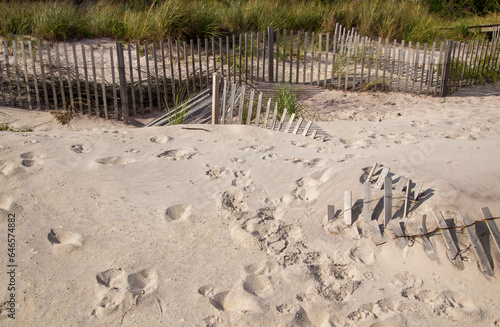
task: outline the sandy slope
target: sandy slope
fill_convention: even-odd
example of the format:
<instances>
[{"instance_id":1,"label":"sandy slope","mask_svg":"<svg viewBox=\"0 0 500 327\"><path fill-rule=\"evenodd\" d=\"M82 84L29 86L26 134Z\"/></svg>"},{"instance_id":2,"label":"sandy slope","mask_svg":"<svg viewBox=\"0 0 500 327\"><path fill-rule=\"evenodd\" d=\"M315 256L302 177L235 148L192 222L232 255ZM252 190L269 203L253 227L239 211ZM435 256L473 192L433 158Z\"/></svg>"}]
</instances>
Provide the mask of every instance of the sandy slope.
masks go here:
<instances>
[{"instance_id":1,"label":"sandy slope","mask_svg":"<svg viewBox=\"0 0 500 327\"><path fill-rule=\"evenodd\" d=\"M325 221L327 204L342 208L344 191L353 191L353 201L361 199L366 171L375 161L391 168L395 182L402 175L424 183L424 200L413 204L409 220L420 224L425 213L429 231L437 226L431 212L441 209L446 217L459 225L458 209L467 210L473 219L481 219L479 208L488 206L495 217L500 215L500 150L500 88L482 87L444 99L429 98L395 94L318 93L306 101L322 119L335 121L318 123L329 136L325 142L248 126L191 126L207 130L189 130L179 126L143 129L125 127L118 123L77 118L69 127L58 126L49 114L0 108L0 121L11 122L12 127L35 127L32 133L0 132L0 203L2 228L0 264L5 267L8 259L6 245L6 213L16 213L17 304L15 323L2 312L1 325L100 326L361 326L489 326L500 323L500 286L497 277L487 277L481 272L464 230L456 232L465 268L459 271L451 262L440 234L430 236L440 262L429 259L419 238L402 250L398 246L389 227L384 232L387 243L376 247L370 232L355 240L339 218L329 223ZM490 238L485 245L497 276L500 263L500 254ZM0 278L0 297L7 299L7 278ZM355 224L362 230L362 212ZM384 192L373 190L374 199Z\"/></svg>"}]
</instances>

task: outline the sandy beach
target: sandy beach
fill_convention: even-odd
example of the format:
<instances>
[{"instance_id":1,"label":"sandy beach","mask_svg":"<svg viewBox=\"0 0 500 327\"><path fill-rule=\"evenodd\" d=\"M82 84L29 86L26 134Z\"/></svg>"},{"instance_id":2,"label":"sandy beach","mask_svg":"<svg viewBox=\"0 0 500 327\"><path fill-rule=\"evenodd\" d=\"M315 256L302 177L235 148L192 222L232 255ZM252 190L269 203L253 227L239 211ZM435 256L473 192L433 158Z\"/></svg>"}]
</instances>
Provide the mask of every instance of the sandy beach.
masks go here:
<instances>
[{"instance_id":1,"label":"sandy beach","mask_svg":"<svg viewBox=\"0 0 500 327\"><path fill-rule=\"evenodd\" d=\"M416 235L423 222L428 232L438 228L434 212L441 211L448 224L463 225L458 211L467 212L473 221L482 221L481 208L488 207L494 217L500 217L500 86L471 86L443 99L392 93L347 93L336 91L319 91L303 99L326 137L325 141L249 126L182 125L167 127L138 128L113 121L75 117L68 126L61 126L50 113L0 107L0 121L16 129L33 129L33 132L0 132L0 263L4 276L0 280L0 324L4 326L472 326L500 326L500 253L484 221L475 226L494 276L485 274L473 250L466 229L451 230L464 269L453 263L441 232L431 233L428 238L435 252L434 259L425 251L423 237L409 237L403 249L390 226L382 229L383 244L376 245L371 230L363 231L364 212L359 208L353 211L354 227L346 226L342 212L345 191L352 191L352 203L363 203L363 185L374 162L388 169L395 185L403 176L423 185L421 196L410 203L408 217L401 220L408 234ZM9 317L9 285L8 219L15 214L15 320ZM394 189L393 214L400 220L404 192ZM332 204L340 214L328 221L327 207ZM385 194L373 185L372 198L377 200ZM383 226L383 213L377 223Z\"/></svg>"}]
</instances>

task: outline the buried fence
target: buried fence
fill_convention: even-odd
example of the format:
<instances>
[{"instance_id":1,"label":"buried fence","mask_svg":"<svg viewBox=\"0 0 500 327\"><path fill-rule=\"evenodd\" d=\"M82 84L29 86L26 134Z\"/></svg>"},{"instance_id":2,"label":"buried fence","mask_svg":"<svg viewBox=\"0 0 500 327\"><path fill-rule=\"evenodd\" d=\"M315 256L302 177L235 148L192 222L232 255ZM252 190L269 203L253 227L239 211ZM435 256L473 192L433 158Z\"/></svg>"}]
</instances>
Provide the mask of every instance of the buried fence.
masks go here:
<instances>
[{"instance_id":1,"label":"buried fence","mask_svg":"<svg viewBox=\"0 0 500 327\"><path fill-rule=\"evenodd\" d=\"M417 238L422 240L424 249L431 260L438 261L436 249L430 237L435 234L441 233L450 260L460 271L465 269L462 257L463 252L472 249L477 259L478 267L486 276L494 276L495 265L490 252L490 236L498 251L500 251L500 233L496 222L500 217L493 215L487 207L480 208L484 219L472 219L466 211L459 210L458 215L463 223L456 224L456 219L446 219L441 211L433 211L437 227L431 231L427 229L427 214L410 217L409 212L414 210L432 194L427 191L421 194L422 183L413 184L410 179L400 176L397 183L393 183L393 176L389 176L389 170L386 166L376 172L378 165L375 163L363 184L363 198L352 204L352 192L347 190L344 194L344 208L336 213L334 205L328 205L323 227L331 234L341 234L348 228L352 238L357 239L372 234L374 243L379 246L387 242L388 238L388 231L392 231L393 237L401 249L411 246ZM458 241L456 232L464 229L467 233L470 245L469 247ZM383 196L372 198L372 188L380 191L383 187ZM398 210L393 214L394 200ZM376 201L377 204L373 210L371 204ZM372 177L378 174L376 181L372 181ZM359 221L359 215L363 215L363 220ZM382 215L382 224L378 223Z\"/></svg>"},{"instance_id":2,"label":"buried fence","mask_svg":"<svg viewBox=\"0 0 500 327\"><path fill-rule=\"evenodd\" d=\"M131 116L147 114L168 109L176 98L199 92L212 85L212 73L218 73L230 83L250 86L262 81L272 82L316 85L322 87L347 91L371 90L390 91L445 96L459 88L480 82L498 80L500 49L497 35L491 40L479 40L464 42L449 41L431 45L401 41L401 42L364 37L337 24L334 33L322 33L268 29L264 31L185 41L173 40L157 43L134 44L118 42L110 46L58 43L53 44L28 41L4 41L0 50L0 100L3 105L42 110L61 109L102 117L127 120Z\"/></svg>"}]
</instances>

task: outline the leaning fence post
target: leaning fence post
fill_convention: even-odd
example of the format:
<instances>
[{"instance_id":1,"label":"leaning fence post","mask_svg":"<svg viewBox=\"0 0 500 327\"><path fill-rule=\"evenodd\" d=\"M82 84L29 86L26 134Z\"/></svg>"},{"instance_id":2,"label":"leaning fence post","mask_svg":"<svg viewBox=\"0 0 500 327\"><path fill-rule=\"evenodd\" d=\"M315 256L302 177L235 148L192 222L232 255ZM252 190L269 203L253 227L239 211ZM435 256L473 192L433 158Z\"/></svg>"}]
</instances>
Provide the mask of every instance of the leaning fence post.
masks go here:
<instances>
[{"instance_id":1,"label":"leaning fence post","mask_svg":"<svg viewBox=\"0 0 500 327\"><path fill-rule=\"evenodd\" d=\"M116 43L117 59L119 76L120 88L120 94L122 110L123 119L125 123L128 123L129 113L128 101L126 81L125 71L124 56L123 45L120 41Z\"/></svg>"},{"instance_id":2,"label":"leaning fence post","mask_svg":"<svg viewBox=\"0 0 500 327\"><path fill-rule=\"evenodd\" d=\"M440 96L444 97L448 94L449 90L449 82L451 75L450 77L450 72L451 56L453 48L453 41L447 41L446 48L443 65L443 71Z\"/></svg>"},{"instance_id":3,"label":"leaning fence post","mask_svg":"<svg viewBox=\"0 0 500 327\"><path fill-rule=\"evenodd\" d=\"M212 97L212 124L219 124L219 113L220 93L220 84L221 76L217 74L214 73L213 76Z\"/></svg>"},{"instance_id":4,"label":"leaning fence post","mask_svg":"<svg viewBox=\"0 0 500 327\"><path fill-rule=\"evenodd\" d=\"M269 82L273 82L274 80L274 64L273 60L274 40L274 28L272 27L268 27L268 74L268 78Z\"/></svg>"}]
</instances>

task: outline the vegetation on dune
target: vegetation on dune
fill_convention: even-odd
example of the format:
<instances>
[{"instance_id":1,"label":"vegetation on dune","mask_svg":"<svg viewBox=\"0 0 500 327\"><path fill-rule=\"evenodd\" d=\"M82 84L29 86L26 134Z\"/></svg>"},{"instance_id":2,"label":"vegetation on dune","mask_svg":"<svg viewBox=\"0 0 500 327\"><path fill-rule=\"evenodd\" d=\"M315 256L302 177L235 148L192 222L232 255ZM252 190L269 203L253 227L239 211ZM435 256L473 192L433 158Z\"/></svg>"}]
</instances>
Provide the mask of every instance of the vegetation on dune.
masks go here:
<instances>
[{"instance_id":1,"label":"vegetation on dune","mask_svg":"<svg viewBox=\"0 0 500 327\"><path fill-rule=\"evenodd\" d=\"M447 38L459 39L474 36L469 33L464 33L464 26L483 23L500 22L500 5L495 0L449 0L445 1L429 0L403 0L399 1L377 0L362 0L358 1L336 0L135 0L121 1L115 0L5 1L0 2L0 34L10 38L14 35L28 35L49 40L64 40L78 38L110 37L115 39L139 41L157 41L169 38L200 38L225 35L238 32L263 30L269 26L279 29L300 30L322 32L334 32L337 22L349 29L353 27L362 35L411 41L429 42ZM451 26L456 28L445 30L441 28ZM450 17L450 13L460 16Z\"/></svg>"}]
</instances>

